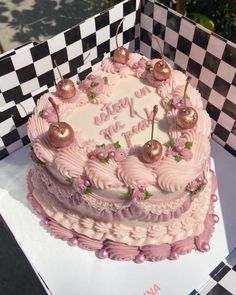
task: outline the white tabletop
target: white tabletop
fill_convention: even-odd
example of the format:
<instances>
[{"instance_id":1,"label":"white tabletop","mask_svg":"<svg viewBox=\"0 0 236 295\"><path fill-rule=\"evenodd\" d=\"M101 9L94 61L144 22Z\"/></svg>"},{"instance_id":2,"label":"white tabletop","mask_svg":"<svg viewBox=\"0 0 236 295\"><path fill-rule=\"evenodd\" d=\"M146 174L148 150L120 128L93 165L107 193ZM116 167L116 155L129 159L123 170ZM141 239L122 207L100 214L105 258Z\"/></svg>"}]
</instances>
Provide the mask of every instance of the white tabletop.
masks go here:
<instances>
[{"instance_id":1,"label":"white tabletop","mask_svg":"<svg viewBox=\"0 0 236 295\"><path fill-rule=\"evenodd\" d=\"M111 295L136 295L147 294L155 284L161 289L152 294L189 294L193 289L202 286L209 273L236 245L236 236L235 232L236 220L236 196L234 187L236 182L236 159L216 143L212 141L212 162L215 168L217 178L220 201L216 203L216 211L220 219L210 243L211 251L207 253L192 252L188 255L182 256L176 261L167 260L155 263L146 262L142 264L136 264L132 262L120 262L109 260L100 260L91 252L83 250L77 247L70 247L66 242L53 238L45 228L40 225L40 220L32 211L26 199L27 192L26 179L27 172L32 165L28 155L29 147L22 148L0 162L0 212L36 272L43 280L48 287L47 292L57 295L73 294L88 295Z\"/></svg>"}]
</instances>

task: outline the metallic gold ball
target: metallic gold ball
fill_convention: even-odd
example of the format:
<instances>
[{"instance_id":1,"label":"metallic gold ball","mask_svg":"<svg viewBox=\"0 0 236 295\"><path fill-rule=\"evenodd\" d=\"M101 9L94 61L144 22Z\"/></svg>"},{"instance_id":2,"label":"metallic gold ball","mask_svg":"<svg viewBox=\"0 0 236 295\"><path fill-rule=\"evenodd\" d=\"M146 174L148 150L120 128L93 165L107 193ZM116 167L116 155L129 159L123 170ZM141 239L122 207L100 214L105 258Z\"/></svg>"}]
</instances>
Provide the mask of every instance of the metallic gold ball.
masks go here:
<instances>
[{"instance_id":1,"label":"metallic gold ball","mask_svg":"<svg viewBox=\"0 0 236 295\"><path fill-rule=\"evenodd\" d=\"M48 137L52 145L57 148L61 148L65 147L69 145L73 142L74 138L74 132L72 128L68 123L64 122L59 122L59 124L55 123L52 123L49 128L48 133Z\"/></svg>"},{"instance_id":2,"label":"metallic gold ball","mask_svg":"<svg viewBox=\"0 0 236 295\"><path fill-rule=\"evenodd\" d=\"M60 81L59 81L56 88L57 88L57 95L65 99L69 99L73 97L75 95L76 91L74 83L70 80L68 79L64 79Z\"/></svg>"},{"instance_id":3,"label":"metallic gold ball","mask_svg":"<svg viewBox=\"0 0 236 295\"><path fill-rule=\"evenodd\" d=\"M171 70L167 63L166 64L165 60L159 60L154 66L153 70L153 74L155 79L161 81L163 81L169 78L171 73Z\"/></svg>"},{"instance_id":4,"label":"metallic gold ball","mask_svg":"<svg viewBox=\"0 0 236 295\"><path fill-rule=\"evenodd\" d=\"M177 125L183 129L189 129L193 128L196 124L198 120L198 116L197 112L194 108L190 107L186 107L186 108L179 109L177 113L176 119Z\"/></svg>"},{"instance_id":5,"label":"metallic gold ball","mask_svg":"<svg viewBox=\"0 0 236 295\"><path fill-rule=\"evenodd\" d=\"M118 47L115 51L113 57L113 61L119 63L123 64L127 64L129 57L129 53L128 49L127 49L123 47Z\"/></svg>"},{"instance_id":6,"label":"metallic gold ball","mask_svg":"<svg viewBox=\"0 0 236 295\"><path fill-rule=\"evenodd\" d=\"M163 149L162 146L162 145L159 141L155 140L153 140L153 147L152 144L152 140L151 140L147 142L146 142L143 147L142 150L142 156L145 162L149 163L153 163L157 161L161 158Z\"/></svg>"}]
</instances>

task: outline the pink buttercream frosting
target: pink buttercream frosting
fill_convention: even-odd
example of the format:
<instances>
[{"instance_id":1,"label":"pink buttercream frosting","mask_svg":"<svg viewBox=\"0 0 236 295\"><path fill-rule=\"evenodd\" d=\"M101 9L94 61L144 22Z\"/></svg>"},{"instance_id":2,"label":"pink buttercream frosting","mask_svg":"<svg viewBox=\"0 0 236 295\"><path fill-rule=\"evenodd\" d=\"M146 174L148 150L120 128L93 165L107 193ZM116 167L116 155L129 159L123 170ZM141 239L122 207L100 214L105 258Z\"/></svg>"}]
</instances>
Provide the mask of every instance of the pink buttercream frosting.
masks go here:
<instances>
[{"instance_id":1,"label":"pink buttercream frosting","mask_svg":"<svg viewBox=\"0 0 236 295\"><path fill-rule=\"evenodd\" d=\"M176 242L172 244L164 243L160 245L146 245L141 247L126 245L128 244L113 241L105 239L104 241L100 240L92 239L84 235L79 234L76 235L71 231L58 224L59 223L49 218L47 218L45 223L57 237L68 241L72 241L72 245L77 245L88 250L96 251L102 248L104 253L107 253L109 258L117 260L132 260L136 261L138 256L141 256L145 258L144 260L155 261L159 261L168 258L172 259L178 254L183 255L191 252L191 250L196 248L203 252L202 245L206 245L208 243L214 229L215 222L213 216L213 199L211 199L210 208L208 209L208 213L205 219L205 229L198 237L190 237ZM33 195L29 195L29 200L40 215L46 218L46 215L40 204L35 199ZM34 186L31 180L31 172L29 173L28 180L29 189L33 190ZM92 224L85 218L82 223L92 230ZM215 177L213 177L212 194L216 186Z\"/></svg>"}]
</instances>

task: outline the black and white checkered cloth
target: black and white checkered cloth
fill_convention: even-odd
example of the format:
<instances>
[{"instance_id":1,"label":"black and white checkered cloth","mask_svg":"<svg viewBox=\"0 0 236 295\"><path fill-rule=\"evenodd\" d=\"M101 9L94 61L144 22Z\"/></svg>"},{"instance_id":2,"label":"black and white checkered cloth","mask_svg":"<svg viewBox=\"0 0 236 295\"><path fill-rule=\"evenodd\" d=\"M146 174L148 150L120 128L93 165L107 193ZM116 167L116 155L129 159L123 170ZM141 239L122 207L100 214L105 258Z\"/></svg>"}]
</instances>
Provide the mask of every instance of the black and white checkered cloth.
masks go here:
<instances>
[{"instance_id":1,"label":"black and white checkered cloth","mask_svg":"<svg viewBox=\"0 0 236 295\"><path fill-rule=\"evenodd\" d=\"M118 35L118 43L128 48L130 52L138 51L150 58L160 56L155 41L150 38L152 33L159 37L163 46L165 55L173 66L191 75L193 84L197 87L203 96L206 109L213 120L213 137L232 154L236 155L236 112L235 108L236 98L236 45L220 37L170 9L151 0L126 0L112 8L87 20L80 24L40 44L32 44L28 47L23 47L19 50L14 50L0 58L0 159L29 142L26 132L26 122L35 105L36 101L44 91L52 90L59 76L52 60L56 60L62 74L66 78L82 79L101 62L105 53L112 54L116 47L115 38L116 29L121 18L126 17Z\"/></svg>"},{"instance_id":2,"label":"black and white checkered cloth","mask_svg":"<svg viewBox=\"0 0 236 295\"><path fill-rule=\"evenodd\" d=\"M236 248L235 248L226 259L221 262L209 275L208 281L207 282L203 287L198 290L194 290L188 295L236 295Z\"/></svg>"}]
</instances>

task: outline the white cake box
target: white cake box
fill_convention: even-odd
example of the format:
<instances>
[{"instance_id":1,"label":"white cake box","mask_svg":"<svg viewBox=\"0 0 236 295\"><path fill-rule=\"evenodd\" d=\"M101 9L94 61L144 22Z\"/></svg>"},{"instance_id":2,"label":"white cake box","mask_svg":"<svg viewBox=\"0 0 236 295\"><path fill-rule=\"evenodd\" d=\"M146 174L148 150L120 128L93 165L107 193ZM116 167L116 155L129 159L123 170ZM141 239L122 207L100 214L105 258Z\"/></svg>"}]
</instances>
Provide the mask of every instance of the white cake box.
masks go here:
<instances>
[{"instance_id":1,"label":"white cake box","mask_svg":"<svg viewBox=\"0 0 236 295\"><path fill-rule=\"evenodd\" d=\"M152 34L158 36L164 49L164 54L172 66L192 76L192 84L200 91L203 98L205 107L212 119L213 138L235 156L236 142L236 126L235 122L236 116L236 76L235 72L236 60L236 45L229 41L224 39L172 10L151 0L132 0L122 2L109 10L88 19L82 23L71 28L40 44L32 43L0 56L0 160L29 142L26 132L26 123L29 115L32 111L36 101L42 93L53 89L55 83L59 78L53 59L56 60L64 78L82 79L90 72L98 67L105 54L112 54L116 47L115 40L115 31L122 17L126 17L118 36L119 44L129 48L130 52L137 51L149 58L160 57L156 42L151 38Z\"/></svg>"},{"instance_id":2,"label":"white cake box","mask_svg":"<svg viewBox=\"0 0 236 295\"><path fill-rule=\"evenodd\" d=\"M151 1L132 0L123 2L103 13L97 15L41 44L30 43L20 48L0 56L0 157L1 161L0 188L0 212L38 275L44 283L47 293L56 295L65 294L120 294L186 294L201 286L208 274L236 245L235 231L236 218L233 210L236 206L234 189L235 159L227 151L235 155L236 141L235 121L236 85L235 67L236 57L236 45L222 38L164 6ZM105 54L110 55L116 49L115 32L118 24L125 15L125 19L118 36L119 44L129 48L130 52L138 51L149 58L161 56L155 42L151 37L153 33L160 38L166 57L172 66L192 76L192 84L198 88L204 99L204 104L213 121L213 136L225 149L212 142L212 156L216 161L215 166L221 200L217 205L216 212L221 218L212 239L212 250L208 253L191 253L174 262L168 260L157 263L145 263L139 266L132 262L120 262L97 259L94 254L75 247L69 247L66 242L53 238L39 223L39 218L31 212L26 199L27 190L25 178L31 164L28 158L28 147L20 148L29 143L26 132L26 124L38 98L45 92L54 90L54 83L60 79L52 60L56 60L64 77L81 80L90 72L98 68ZM20 149L9 156L15 149Z\"/></svg>"}]
</instances>

